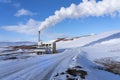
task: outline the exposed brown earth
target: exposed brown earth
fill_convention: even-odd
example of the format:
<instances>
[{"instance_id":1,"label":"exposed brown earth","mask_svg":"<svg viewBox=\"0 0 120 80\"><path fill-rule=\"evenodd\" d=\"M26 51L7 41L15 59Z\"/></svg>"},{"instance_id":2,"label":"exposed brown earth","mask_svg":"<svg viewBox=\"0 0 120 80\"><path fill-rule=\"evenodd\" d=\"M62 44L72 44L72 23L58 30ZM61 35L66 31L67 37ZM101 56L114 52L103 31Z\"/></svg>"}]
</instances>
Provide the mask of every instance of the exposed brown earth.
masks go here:
<instances>
[{"instance_id":1,"label":"exposed brown earth","mask_svg":"<svg viewBox=\"0 0 120 80\"><path fill-rule=\"evenodd\" d=\"M102 58L104 59L99 59L95 60L96 63L101 64L106 68L104 70L111 72L115 74L116 74L120 75L120 62L114 60L110 58Z\"/></svg>"},{"instance_id":2,"label":"exposed brown earth","mask_svg":"<svg viewBox=\"0 0 120 80\"><path fill-rule=\"evenodd\" d=\"M11 46L14 50L21 49L35 49L37 45L33 45L25 46L27 45L23 45L21 46Z\"/></svg>"}]
</instances>

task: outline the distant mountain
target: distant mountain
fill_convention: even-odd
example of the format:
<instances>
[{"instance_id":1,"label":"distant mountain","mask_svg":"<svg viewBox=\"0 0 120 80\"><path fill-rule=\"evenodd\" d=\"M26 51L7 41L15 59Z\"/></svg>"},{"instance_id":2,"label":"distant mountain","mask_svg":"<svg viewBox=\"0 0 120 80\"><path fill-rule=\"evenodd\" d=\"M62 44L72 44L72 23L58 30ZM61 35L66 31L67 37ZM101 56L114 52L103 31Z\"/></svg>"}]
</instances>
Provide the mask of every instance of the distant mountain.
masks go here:
<instances>
[{"instance_id":1,"label":"distant mountain","mask_svg":"<svg viewBox=\"0 0 120 80\"><path fill-rule=\"evenodd\" d=\"M37 43L35 42L23 41L19 41L21 42L0 42L0 47L5 46L14 46L27 45L33 45Z\"/></svg>"}]
</instances>

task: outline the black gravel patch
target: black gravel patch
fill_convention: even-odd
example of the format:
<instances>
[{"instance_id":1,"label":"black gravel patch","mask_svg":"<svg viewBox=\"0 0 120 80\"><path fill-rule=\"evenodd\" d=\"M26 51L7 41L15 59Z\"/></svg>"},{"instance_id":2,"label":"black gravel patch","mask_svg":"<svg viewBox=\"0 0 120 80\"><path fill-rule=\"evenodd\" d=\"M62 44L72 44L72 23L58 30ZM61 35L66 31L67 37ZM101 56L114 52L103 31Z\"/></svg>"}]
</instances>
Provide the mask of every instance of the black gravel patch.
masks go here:
<instances>
[{"instance_id":1,"label":"black gravel patch","mask_svg":"<svg viewBox=\"0 0 120 80\"><path fill-rule=\"evenodd\" d=\"M54 75L54 80L58 80L56 79L57 77L64 75L66 76L66 79L65 80L79 80L79 78L81 78L81 79L85 79L86 75L88 75L87 72L85 70L83 70L81 66L75 66L75 67L69 68L65 72L57 73L56 75ZM78 78L78 77L80 77Z\"/></svg>"}]
</instances>

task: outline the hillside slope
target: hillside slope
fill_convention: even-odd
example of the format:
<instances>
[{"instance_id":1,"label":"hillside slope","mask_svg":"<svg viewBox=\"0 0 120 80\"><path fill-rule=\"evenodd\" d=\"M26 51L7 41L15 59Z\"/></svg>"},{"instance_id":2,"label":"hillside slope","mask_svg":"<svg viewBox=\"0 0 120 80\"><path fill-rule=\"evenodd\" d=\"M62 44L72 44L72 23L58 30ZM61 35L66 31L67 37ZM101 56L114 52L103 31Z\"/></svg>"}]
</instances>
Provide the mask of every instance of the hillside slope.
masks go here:
<instances>
[{"instance_id":1,"label":"hillside slope","mask_svg":"<svg viewBox=\"0 0 120 80\"><path fill-rule=\"evenodd\" d=\"M113 32L108 32L100 34L90 36L86 37L82 37L71 41L62 41L57 43L57 48L59 52L59 50L63 50L63 51L57 54L41 55L38 56L25 59L21 59L2 61L0 63L0 80L71 80L69 79L76 80L120 80L120 75L118 71L119 71L120 67L119 68L120 58L120 31L111 31ZM111 68L110 66L114 64L108 64L111 63L114 61L115 66ZM118 69L119 70L114 70L114 69Z\"/></svg>"}]
</instances>

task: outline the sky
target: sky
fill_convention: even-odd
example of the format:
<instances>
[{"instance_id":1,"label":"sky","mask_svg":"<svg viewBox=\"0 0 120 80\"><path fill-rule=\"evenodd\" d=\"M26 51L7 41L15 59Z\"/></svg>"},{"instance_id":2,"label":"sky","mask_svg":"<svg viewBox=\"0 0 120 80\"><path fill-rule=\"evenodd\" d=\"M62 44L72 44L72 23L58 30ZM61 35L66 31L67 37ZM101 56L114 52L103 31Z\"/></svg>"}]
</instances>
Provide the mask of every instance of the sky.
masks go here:
<instances>
[{"instance_id":1,"label":"sky","mask_svg":"<svg viewBox=\"0 0 120 80\"><path fill-rule=\"evenodd\" d=\"M0 41L37 41L38 37L37 35L39 29L41 32L41 40L47 41L50 40L58 38L67 37L72 37L84 35L101 33L104 32L108 31L119 30L120 28L120 14L119 16L120 10L120 2L117 0L96 0L98 1L92 0L45 0L0 0Z\"/></svg>"}]
</instances>

